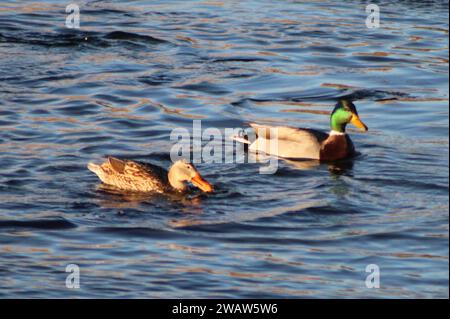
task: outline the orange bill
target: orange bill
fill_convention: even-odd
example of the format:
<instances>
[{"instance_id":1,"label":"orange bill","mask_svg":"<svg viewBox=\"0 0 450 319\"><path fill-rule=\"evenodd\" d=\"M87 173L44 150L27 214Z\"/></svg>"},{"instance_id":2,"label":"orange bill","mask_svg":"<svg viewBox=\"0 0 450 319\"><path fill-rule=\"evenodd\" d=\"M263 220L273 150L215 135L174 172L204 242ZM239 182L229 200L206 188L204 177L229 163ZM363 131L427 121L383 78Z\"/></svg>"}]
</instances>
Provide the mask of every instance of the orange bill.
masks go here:
<instances>
[{"instance_id":1,"label":"orange bill","mask_svg":"<svg viewBox=\"0 0 450 319\"><path fill-rule=\"evenodd\" d=\"M358 115L354 114L353 114L350 122L356 127L362 130L363 131L367 131L368 129L368 128L360 119Z\"/></svg>"},{"instance_id":2,"label":"orange bill","mask_svg":"<svg viewBox=\"0 0 450 319\"><path fill-rule=\"evenodd\" d=\"M199 188L200 189L205 192L213 192L214 190L214 189L212 185L202 178L200 174L197 174L192 180L192 184Z\"/></svg>"}]
</instances>

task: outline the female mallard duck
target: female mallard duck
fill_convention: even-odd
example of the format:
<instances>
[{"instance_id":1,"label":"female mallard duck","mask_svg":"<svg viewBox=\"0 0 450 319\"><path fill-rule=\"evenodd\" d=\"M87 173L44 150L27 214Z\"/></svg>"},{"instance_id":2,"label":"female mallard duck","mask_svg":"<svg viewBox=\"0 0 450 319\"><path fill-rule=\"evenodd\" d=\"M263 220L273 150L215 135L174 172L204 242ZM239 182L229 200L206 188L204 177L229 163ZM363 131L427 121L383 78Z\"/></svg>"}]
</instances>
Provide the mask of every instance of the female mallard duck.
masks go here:
<instances>
[{"instance_id":1,"label":"female mallard duck","mask_svg":"<svg viewBox=\"0 0 450 319\"><path fill-rule=\"evenodd\" d=\"M183 160L179 160L172 165L168 172L164 168L151 164L147 164L129 160L122 160L112 157L108 157L107 161L100 165L92 163L88 163L88 169L96 174L102 182L120 189L129 191L150 192L164 193L174 191L184 192L187 189L186 182L190 182L205 192L213 192L213 186L203 179L193 164L191 164Z\"/></svg>"},{"instance_id":2,"label":"female mallard duck","mask_svg":"<svg viewBox=\"0 0 450 319\"><path fill-rule=\"evenodd\" d=\"M255 130L256 136L256 140L251 144L247 138L234 137L235 140L243 143L250 144L249 150L256 152L261 151L265 153L285 158L300 159L312 159L324 161L332 161L342 159L350 156L354 154L354 147L350 138L345 132L346 125L350 123L364 131L368 130L367 126L360 120L355 106L352 102L345 100L340 100L336 105L331 115L330 123L331 127L330 133L321 132L317 130L309 129L285 127L274 127L255 124L253 123L249 125Z\"/></svg>"}]
</instances>

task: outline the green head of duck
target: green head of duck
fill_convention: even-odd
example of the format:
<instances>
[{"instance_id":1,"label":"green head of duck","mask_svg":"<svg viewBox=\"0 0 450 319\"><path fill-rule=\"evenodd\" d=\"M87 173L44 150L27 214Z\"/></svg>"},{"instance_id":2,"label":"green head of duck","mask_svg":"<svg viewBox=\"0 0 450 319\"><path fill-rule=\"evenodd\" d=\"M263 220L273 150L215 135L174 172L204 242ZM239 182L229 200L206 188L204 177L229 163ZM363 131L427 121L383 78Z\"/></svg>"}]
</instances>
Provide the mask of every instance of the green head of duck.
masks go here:
<instances>
[{"instance_id":1,"label":"green head of duck","mask_svg":"<svg viewBox=\"0 0 450 319\"><path fill-rule=\"evenodd\" d=\"M339 100L334 109L331 115L330 124L333 131L341 132L344 133L347 124L350 123L363 131L367 131L368 127L361 121L358 115L355 105L351 101L345 100Z\"/></svg>"}]
</instances>

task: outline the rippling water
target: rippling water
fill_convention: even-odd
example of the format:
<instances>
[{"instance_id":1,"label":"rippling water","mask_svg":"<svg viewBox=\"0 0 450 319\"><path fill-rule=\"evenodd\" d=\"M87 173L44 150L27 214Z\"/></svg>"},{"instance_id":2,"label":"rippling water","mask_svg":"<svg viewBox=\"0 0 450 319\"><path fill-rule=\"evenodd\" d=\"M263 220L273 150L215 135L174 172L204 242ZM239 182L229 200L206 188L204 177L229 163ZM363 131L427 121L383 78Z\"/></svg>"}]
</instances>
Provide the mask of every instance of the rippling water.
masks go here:
<instances>
[{"instance_id":1,"label":"rippling water","mask_svg":"<svg viewBox=\"0 0 450 319\"><path fill-rule=\"evenodd\" d=\"M381 1L381 28L366 29L365 1L313 1L306 3L290 1L80 1L81 27L78 31L64 28L66 2L52 1L11 1L0 5L0 297L321 297L448 298L449 125L448 100L448 1ZM370 126L368 134L349 130L360 156L338 165L281 162L276 175L258 175L260 164L202 164L196 165L217 188L217 193L209 196L196 194L181 198L131 196L105 192L85 164L111 154L170 166L170 131L177 127L192 129L192 120L201 119L203 127L244 127L250 121L328 129L330 110L338 97L354 98L362 119ZM81 267L81 290L65 289L65 266L74 263ZM366 289L367 264L378 264L381 274L381 289Z\"/></svg>"}]
</instances>

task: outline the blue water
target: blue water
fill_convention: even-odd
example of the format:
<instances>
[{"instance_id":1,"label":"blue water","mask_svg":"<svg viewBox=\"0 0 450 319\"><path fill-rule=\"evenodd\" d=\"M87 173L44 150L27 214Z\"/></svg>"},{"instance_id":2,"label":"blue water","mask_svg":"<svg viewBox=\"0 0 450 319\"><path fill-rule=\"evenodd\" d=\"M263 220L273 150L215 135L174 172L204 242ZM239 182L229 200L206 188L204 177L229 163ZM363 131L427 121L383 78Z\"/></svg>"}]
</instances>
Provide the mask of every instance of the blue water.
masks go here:
<instances>
[{"instance_id":1,"label":"blue water","mask_svg":"<svg viewBox=\"0 0 450 319\"><path fill-rule=\"evenodd\" d=\"M81 11L81 29L65 29L65 1L10 1L0 4L0 298L80 297L135 298L289 297L326 298L448 298L449 170L448 1L379 1L382 22L379 29L366 28L365 1L317 1L305 3L294 1L78 1ZM202 120L202 126L220 128L245 127L249 121L329 130L329 115L337 98L351 97L370 132L361 133L349 127L349 133L360 154L355 159L333 164L301 163L280 161L276 175L259 174L260 163L197 164L198 169L218 189L214 195L193 194L179 198L105 192L96 176L86 169L86 164L110 154L170 166L171 130L179 127L192 130L193 120ZM80 289L66 289L66 265L77 264L80 268ZM372 263L380 268L380 288L367 289L365 268Z\"/></svg>"}]
</instances>

